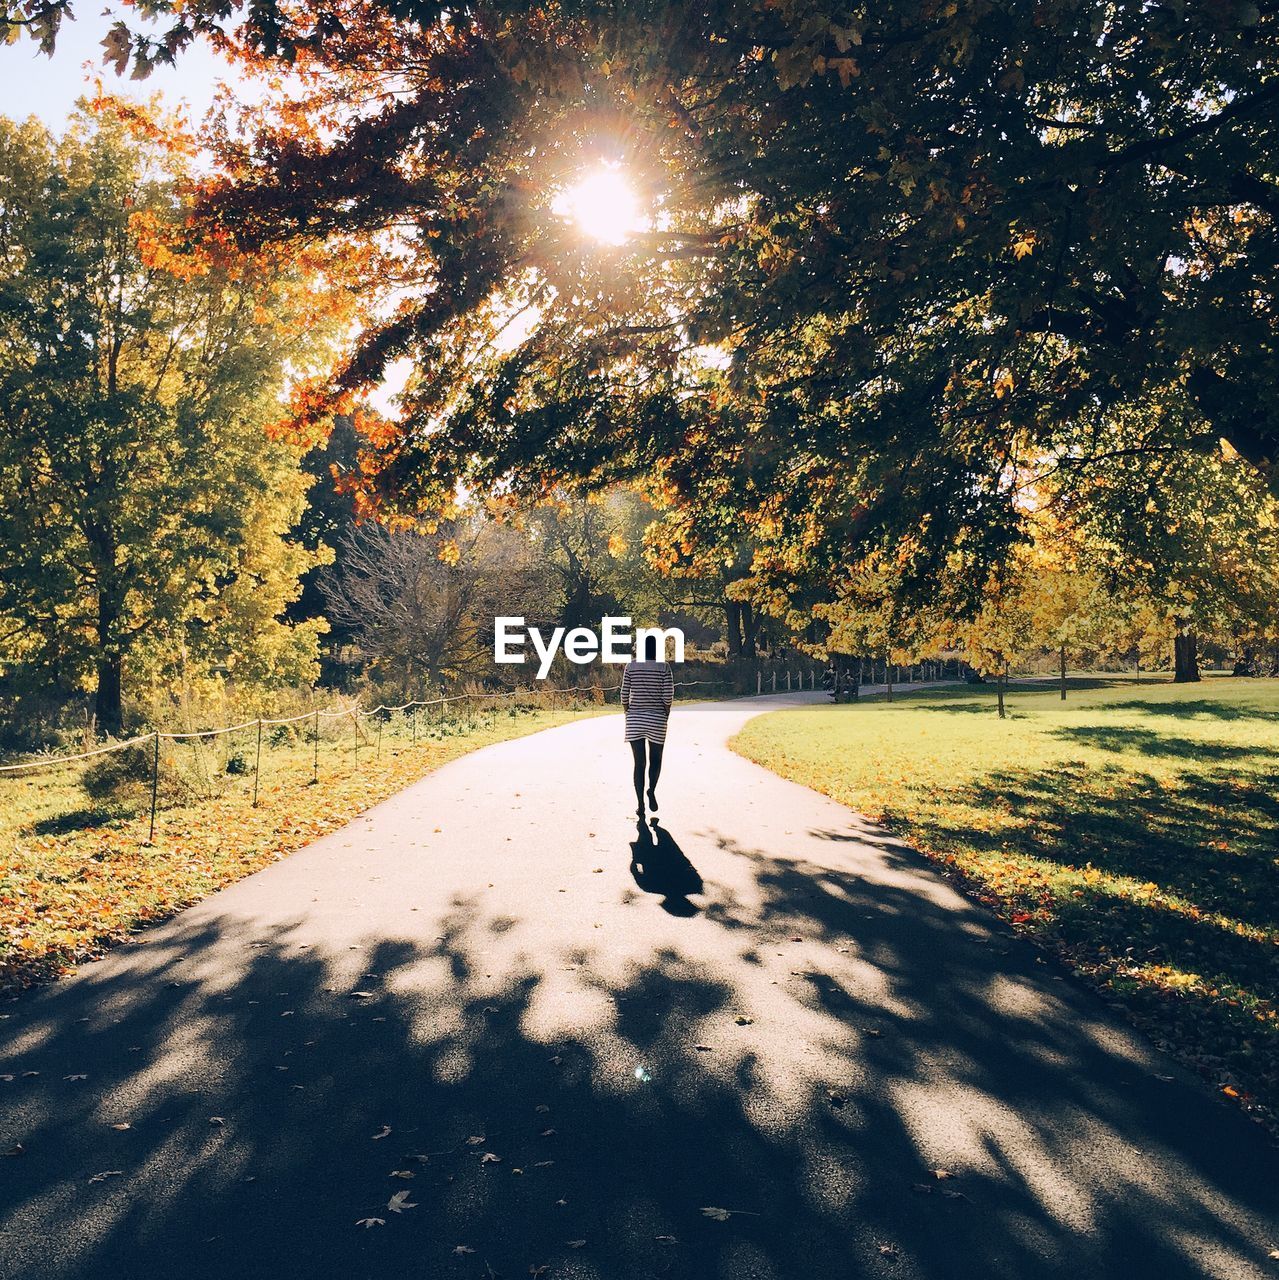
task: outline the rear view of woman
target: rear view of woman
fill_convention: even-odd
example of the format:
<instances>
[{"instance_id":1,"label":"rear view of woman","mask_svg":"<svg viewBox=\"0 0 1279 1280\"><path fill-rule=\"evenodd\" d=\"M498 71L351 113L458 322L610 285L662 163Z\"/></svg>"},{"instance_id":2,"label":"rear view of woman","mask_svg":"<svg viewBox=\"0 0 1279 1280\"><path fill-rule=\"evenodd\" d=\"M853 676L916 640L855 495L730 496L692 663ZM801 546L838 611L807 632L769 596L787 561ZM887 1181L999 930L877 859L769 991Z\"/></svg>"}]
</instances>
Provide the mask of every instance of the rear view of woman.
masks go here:
<instances>
[{"instance_id":1,"label":"rear view of woman","mask_svg":"<svg viewBox=\"0 0 1279 1280\"><path fill-rule=\"evenodd\" d=\"M644 658L627 664L623 673L621 699L625 714L625 741L630 744L633 755L633 779L637 804L637 816L642 819L645 813L645 789L647 794L649 812L655 817L659 811L655 789L660 775L667 722L674 695L673 673L668 663L657 660L657 637L646 636L644 642ZM647 757L647 788L645 787L646 753Z\"/></svg>"}]
</instances>

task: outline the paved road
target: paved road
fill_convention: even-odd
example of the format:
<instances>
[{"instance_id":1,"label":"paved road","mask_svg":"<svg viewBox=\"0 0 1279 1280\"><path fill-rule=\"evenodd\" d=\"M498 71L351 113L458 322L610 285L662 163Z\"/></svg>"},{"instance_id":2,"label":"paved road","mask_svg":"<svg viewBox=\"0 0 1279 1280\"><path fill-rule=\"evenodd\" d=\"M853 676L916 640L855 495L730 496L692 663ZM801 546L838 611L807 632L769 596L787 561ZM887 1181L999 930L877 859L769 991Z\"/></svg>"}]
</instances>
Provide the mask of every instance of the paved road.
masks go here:
<instances>
[{"instance_id":1,"label":"paved road","mask_svg":"<svg viewBox=\"0 0 1279 1280\"><path fill-rule=\"evenodd\" d=\"M489 749L448 766L325 839L210 899L64 983L4 1007L0 1042L0 1149L21 1142L26 1154L0 1161L0 1272L7 1280L394 1277L770 1280L1212 1277L1272 1276L1279 1160L1255 1128L1206 1093L898 845L832 802L763 772L724 749L729 734L780 699L679 708L671 726L659 838L640 837L630 815L629 763L616 718L583 722Z\"/></svg>"}]
</instances>

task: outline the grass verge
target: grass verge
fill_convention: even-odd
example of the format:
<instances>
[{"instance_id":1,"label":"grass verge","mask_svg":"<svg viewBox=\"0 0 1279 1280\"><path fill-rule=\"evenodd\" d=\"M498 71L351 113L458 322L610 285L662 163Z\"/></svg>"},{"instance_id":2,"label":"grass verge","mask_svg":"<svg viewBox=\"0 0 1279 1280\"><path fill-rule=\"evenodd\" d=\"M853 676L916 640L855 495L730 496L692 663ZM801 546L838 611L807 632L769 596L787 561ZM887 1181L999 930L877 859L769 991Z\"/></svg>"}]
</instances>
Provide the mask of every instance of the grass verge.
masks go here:
<instances>
[{"instance_id":1,"label":"grass verge","mask_svg":"<svg viewBox=\"0 0 1279 1280\"><path fill-rule=\"evenodd\" d=\"M0 780L0 991L11 991L73 972L77 964L98 957L109 947L339 827L354 816L440 766L475 749L616 708L579 702L558 706L503 705L450 719L411 724L402 716L358 729L354 722L333 727L319 740L318 785L310 785L317 756L306 726L276 733L264 740L257 808L252 805L255 746L252 730L234 739L166 749L162 756L165 805L158 811L155 842L148 844L150 790L143 781L120 789L109 799L91 799L84 790L82 769L68 767Z\"/></svg>"},{"instance_id":2,"label":"grass verge","mask_svg":"<svg viewBox=\"0 0 1279 1280\"><path fill-rule=\"evenodd\" d=\"M1013 688L1004 722L996 717L991 690L982 688L921 692L894 701L781 711L751 721L731 744L744 756L882 823L938 863L1019 931L1048 946L1166 1047L1275 1130L1279 1107L1279 680L1220 680L1184 686L1117 680L1075 680L1064 703L1054 687Z\"/></svg>"}]
</instances>

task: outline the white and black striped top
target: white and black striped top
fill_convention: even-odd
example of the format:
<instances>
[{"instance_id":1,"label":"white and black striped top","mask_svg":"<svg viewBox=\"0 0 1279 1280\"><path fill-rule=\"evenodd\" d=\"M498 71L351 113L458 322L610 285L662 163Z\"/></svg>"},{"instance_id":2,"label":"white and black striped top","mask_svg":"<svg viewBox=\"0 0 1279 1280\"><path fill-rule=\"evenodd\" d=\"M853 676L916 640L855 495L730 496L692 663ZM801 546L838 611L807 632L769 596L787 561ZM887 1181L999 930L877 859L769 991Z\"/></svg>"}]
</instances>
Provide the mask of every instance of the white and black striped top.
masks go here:
<instances>
[{"instance_id":1,"label":"white and black striped top","mask_svg":"<svg viewBox=\"0 0 1279 1280\"><path fill-rule=\"evenodd\" d=\"M656 661L633 661L625 667L622 680L621 699L625 714L625 741L630 742L642 739L657 743L664 743L668 716L674 694L673 674L669 663Z\"/></svg>"}]
</instances>

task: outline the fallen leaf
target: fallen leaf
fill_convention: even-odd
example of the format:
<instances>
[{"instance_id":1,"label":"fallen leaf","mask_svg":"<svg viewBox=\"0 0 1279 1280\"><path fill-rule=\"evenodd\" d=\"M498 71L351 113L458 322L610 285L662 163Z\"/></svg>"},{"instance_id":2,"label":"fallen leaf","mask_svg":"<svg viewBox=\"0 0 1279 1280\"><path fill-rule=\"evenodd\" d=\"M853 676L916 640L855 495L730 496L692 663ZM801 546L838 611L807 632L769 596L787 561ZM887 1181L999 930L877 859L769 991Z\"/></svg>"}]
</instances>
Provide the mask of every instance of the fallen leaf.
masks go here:
<instances>
[{"instance_id":1,"label":"fallen leaf","mask_svg":"<svg viewBox=\"0 0 1279 1280\"><path fill-rule=\"evenodd\" d=\"M655 1241L672 1244L678 1244L679 1242L675 1236L671 1235L658 1235L654 1237Z\"/></svg>"},{"instance_id":2,"label":"fallen leaf","mask_svg":"<svg viewBox=\"0 0 1279 1280\"><path fill-rule=\"evenodd\" d=\"M540 1136L545 1137L554 1136L557 1131L553 1128L548 1128L540 1132Z\"/></svg>"},{"instance_id":3,"label":"fallen leaf","mask_svg":"<svg viewBox=\"0 0 1279 1280\"><path fill-rule=\"evenodd\" d=\"M956 1178L956 1175L952 1172L943 1168L934 1168L929 1171L935 1179L939 1181Z\"/></svg>"},{"instance_id":4,"label":"fallen leaf","mask_svg":"<svg viewBox=\"0 0 1279 1280\"><path fill-rule=\"evenodd\" d=\"M467 1245L459 1244L453 1248L452 1252L456 1255L471 1255L475 1253L475 1249Z\"/></svg>"},{"instance_id":5,"label":"fallen leaf","mask_svg":"<svg viewBox=\"0 0 1279 1280\"><path fill-rule=\"evenodd\" d=\"M481 1164L501 1163L501 1157L491 1152L484 1152L481 1157Z\"/></svg>"},{"instance_id":6,"label":"fallen leaf","mask_svg":"<svg viewBox=\"0 0 1279 1280\"><path fill-rule=\"evenodd\" d=\"M894 1245L889 1243L882 1243L878 1245L878 1252L884 1256L893 1259L897 1259L900 1255L898 1248Z\"/></svg>"},{"instance_id":7,"label":"fallen leaf","mask_svg":"<svg viewBox=\"0 0 1279 1280\"><path fill-rule=\"evenodd\" d=\"M916 1183L911 1185L911 1190L916 1193L932 1195L933 1187L927 1184Z\"/></svg>"},{"instance_id":8,"label":"fallen leaf","mask_svg":"<svg viewBox=\"0 0 1279 1280\"><path fill-rule=\"evenodd\" d=\"M26 1153L25 1148L22 1143L18 1143L4 1152L5 1156L12 1157L22 1156Z\"/></svg>"},{"instance_id":9,"label":"fallen leaf","mask_svg":"<svg viewBox=\"0 0 1279 1280\"><path fill-rule=\"evenodd\" d=\"M740 1026L750 1025L753 1024L753 1019L744 1015L740 1015L735 1018L735 1023Z\"/></svg>"},{"instance_id":10,"label":"fallen leaf","mask_svg":"<svg viewBox=\"0 0 1279 1280\"><path fill-rule=\"evenodd\" d=\"M367 1229L377 1226L381 1226L385 1225L385 1219L376 1217L370 1217L357 1220L356 1225L365 1227Z\"/></svg>"},{"instance_id":11,"label":"fallen leaf","mask_svg":"<svg viewBox=\"0 0 1279 1280\"><path fill-rule=\"evenodd\" d=\"M67 1081L79 1081L88 1079L88 1075L84 1073L80 1073L78 1074L72 1074L64 1076L63 1079Z\"/></svg>"},{"instance_id":12,"label":"fallen leaf","mask_svg":"<svg viewBox=\"0 0 1279 1280\"><path fill-rule=\"evenodd\" d=\"M580 1249L586 1246L586 1240L582 1239L583 1240L575 1240L566 1242L568 1248Z\"/></svg>"},{"instance_id":13,"label":"fallen leaf","mask_svg":"<svg viewBox=\"0 0 1279 1280\"><path fill-rule=\"evenodd\" d=\"M477 1136L473 1135L466 1139L466 1144L472 1146L482 1145L485 1141L485 1137L481 1135Z\"/></svg>"},{"instance_id":14,"label":"fallen leaf","mask_svg":"<svg viewBox=\"0 0 1279 1280\"><path fill-rule=\"evenodd\" d=\"M551 1109L547 1104L540 1104L535 1107L535 1113L542 1114L548 1113Z\"/></svg>"},{"instance_id":15,"label":"fallen leaf","mask_svg":"<svg viewBox=\"0 0 1279 1280\"><path fill-rule=\"evenodd\" d=\"M405 1189L394 1194L387 1203L387 1210L398 1214L407 1209L418 1207L416 1203L410 1201L411 1190Z\"/></svg>"},{"instance_id":16,"label":"fallen leaf","mask_svg":"<svg viewBox=\"0 0 1279 1280\"><path fill-rule=\"evenodd\" d=\"M731 1212L722 1208L716 1207L703 1207L701 1210L702 1215L708 1218L718 1221L728 1221L731 1216Z\"/></svg>"},{"instance_id":17,"label":"fallen leaf","mask_svg":"<svg viewBox=\"0 0 1279 1280\"><path fill-rule=\"evenodd\" d=\"M371 1140L380 1140L385 1138L391 1134L392 1130L390 1126L385 1126L385 1124L380 1132L372 1135Z\"/></svg>"},{"instance_id":18,"label":"fallen leaf","mask_svg":"<svg viewBox=\"0 0 1279 1280\"><path fill-rule=\"evenodd\" d=\"M116 1131L125 1131L130 1129L131 1127L130 1123L126 1122L114 1124L110 1127Z\"/></svg>"},{"instance_id":19,"label":"fallen leaf","mask_svg":"<svg viewBox=\"0 0 1279 1280\"><path fill-rule=\"evenodd\" d=\"M122 1176L123 1171L119 1170L108 1170L95 1174L89 1178L89 1183L97 1183L102 1182L111 1177Z\"/></svg>"},{"instance_id":20,"label":"fallen leaf","mask_svg":"<svg viewBox=\"0 0 1279 1280\"><path fill-rule=\"evenodd\" d=\"M220 1116L212 1116L208 1118L210 1124L216 1126L225 1126L225 1119Z\"/></svg>"},{"instance_id":21,"label":"fallen leaf","mask_svg":"<svg viewBox=\"0 0 1279 1280\"><path fill-rule=\"evenodd\" d=\"M416 1178L415 1172L410 1170L394 1170L389 1175L390 1177L405 1180Z\"/></svg>"}]
</instances>

